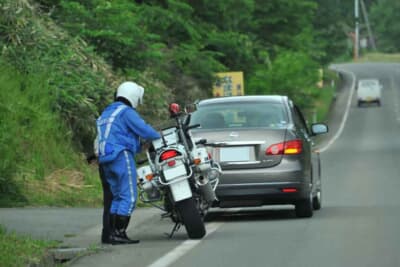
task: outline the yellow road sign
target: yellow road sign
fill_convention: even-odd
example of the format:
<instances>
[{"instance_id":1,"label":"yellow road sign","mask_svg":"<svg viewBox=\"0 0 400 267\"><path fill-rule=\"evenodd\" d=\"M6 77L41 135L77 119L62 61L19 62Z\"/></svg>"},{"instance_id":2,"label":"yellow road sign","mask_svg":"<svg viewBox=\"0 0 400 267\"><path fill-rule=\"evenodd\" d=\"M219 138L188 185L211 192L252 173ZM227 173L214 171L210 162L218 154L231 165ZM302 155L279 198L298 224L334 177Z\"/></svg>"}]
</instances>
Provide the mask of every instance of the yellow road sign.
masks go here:
<instances>
[{"instance_id":1,"label":"yellow road sign","mask_svg":"<svg viewBox=\"0 0 400 267\"><path fill-rule=\"evenodd\" d=\"M243 72L219 72L221 73L216 73L217 76L217 80L213 88L213 96L215 97L226 96L235 96L244 95L244 93Z\"/></svg>"}]
</instances>

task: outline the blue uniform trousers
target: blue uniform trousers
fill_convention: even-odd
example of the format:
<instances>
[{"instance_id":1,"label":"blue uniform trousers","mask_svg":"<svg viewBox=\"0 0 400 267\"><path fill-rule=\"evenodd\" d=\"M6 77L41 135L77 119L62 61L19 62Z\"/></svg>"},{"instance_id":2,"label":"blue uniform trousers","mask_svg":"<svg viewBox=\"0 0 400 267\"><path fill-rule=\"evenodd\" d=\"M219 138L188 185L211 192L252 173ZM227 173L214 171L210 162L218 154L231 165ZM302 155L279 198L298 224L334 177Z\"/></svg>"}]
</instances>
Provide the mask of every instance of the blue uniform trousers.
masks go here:
<instances>
[{"instance_id":1,"label":"blue uniform trousers","mask_svg":"<svg viewBox=\"0 0 400 267\"><path fill-rule=\"evenodd\" d=\"M135 165L133 153L124 149L113 161L107 163L103 163L102 165L105 177L110 186L111 191L113 196L113 199L111 204L110 213L125 216L130 216L134 209L136 204L137 194L136 167Z\"/></svg>"}]
</instances>

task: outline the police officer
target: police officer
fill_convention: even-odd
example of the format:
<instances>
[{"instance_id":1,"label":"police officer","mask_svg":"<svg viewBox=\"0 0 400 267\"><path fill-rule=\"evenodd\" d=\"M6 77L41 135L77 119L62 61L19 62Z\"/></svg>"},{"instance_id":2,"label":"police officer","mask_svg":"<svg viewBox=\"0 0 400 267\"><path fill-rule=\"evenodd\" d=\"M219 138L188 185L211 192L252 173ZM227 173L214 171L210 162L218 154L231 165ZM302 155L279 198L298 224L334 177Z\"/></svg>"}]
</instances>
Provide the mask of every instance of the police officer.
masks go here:
<instances>
[{"instance_id":1,"label":"police officer","mask_svg":"<svg viewBox=\"0 0 400 267\"><path fill-rule=\"evenodd\" d=\"M129 238L126 233L130 218L136 204L137 195L136 178L136 168L134 158L135 154L141 151L140 142L140 138L147 140L152 140L160 138L160 134L144 121L136 111L137 106L143 102L144 88L133 82L128 81L123 83L118 87L116 95L116 101L106 107L96 122L97 128L97 149L100 168L106 180L110 187L112 195L112 200L110 210L111 232L109 239L104 243L119 244L129 244L138 243L140 240L134 240Z\"/></svg>"}]
</instances>

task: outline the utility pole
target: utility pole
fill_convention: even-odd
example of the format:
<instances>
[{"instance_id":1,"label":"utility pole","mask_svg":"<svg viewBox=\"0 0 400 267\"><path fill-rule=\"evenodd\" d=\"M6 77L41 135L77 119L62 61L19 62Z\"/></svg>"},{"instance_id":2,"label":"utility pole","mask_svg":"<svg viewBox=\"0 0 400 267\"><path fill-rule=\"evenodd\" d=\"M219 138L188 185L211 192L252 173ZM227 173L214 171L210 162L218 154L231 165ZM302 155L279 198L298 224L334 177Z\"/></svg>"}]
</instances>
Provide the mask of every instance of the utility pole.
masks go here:
<instances>
[{"instance_id":1,"label":"utility pole","mask_svg":"<svg viewBox=\"0 0 400 267\"><path fill-rule=\"evenodd\" d=\"M361 6L365 22L367 27L369 38L370 43L374 51L376 51L377 50L374 37L370 26L367 10L365 5L364 0L361 0Z\"/></svg>"},{"instance_id":2,"label":"utility pole","mask_svg":"<svg viewBox=\"0 0 400 267\"><path fill-rule=\"evenodd\" d=\"M359 56L359 0L355 0L354 4L355 24L355 30L354 47L354 60L358 60Z\"/></svg>"}]
</instances>

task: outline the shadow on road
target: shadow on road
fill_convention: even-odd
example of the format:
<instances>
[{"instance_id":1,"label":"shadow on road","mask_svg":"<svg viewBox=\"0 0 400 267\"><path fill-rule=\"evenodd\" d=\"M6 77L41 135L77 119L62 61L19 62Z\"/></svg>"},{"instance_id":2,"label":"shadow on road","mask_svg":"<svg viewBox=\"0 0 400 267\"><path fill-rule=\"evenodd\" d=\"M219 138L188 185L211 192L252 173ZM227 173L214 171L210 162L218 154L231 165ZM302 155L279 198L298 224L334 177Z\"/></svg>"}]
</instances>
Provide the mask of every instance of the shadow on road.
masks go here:
<instances>
[{"instance_id":1,"label":"shadow on road","mask_svg":"<svg viewBox=\"0 0 400 267\"><path fill-rule=\"evenodd\" d=\"M232 209L214 210L208 213L205 219L207 223L208 222L217 221L221 222L236 221L251 221L280 220L297 219L293 207L281 207L277 208L275 207L273 208L254 208Z\"/></svg>"}]
</instances>

